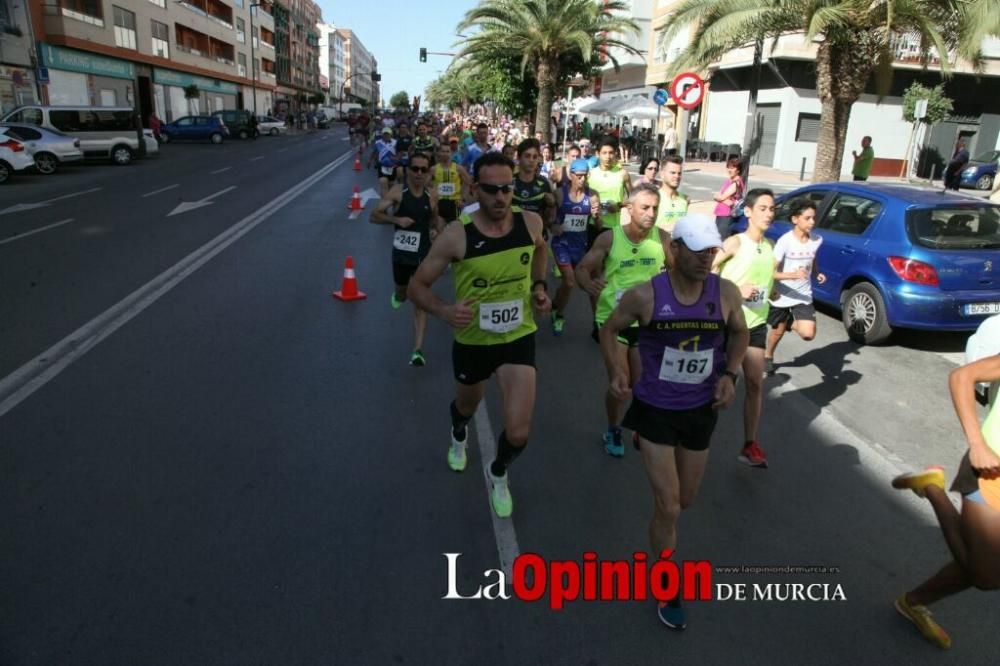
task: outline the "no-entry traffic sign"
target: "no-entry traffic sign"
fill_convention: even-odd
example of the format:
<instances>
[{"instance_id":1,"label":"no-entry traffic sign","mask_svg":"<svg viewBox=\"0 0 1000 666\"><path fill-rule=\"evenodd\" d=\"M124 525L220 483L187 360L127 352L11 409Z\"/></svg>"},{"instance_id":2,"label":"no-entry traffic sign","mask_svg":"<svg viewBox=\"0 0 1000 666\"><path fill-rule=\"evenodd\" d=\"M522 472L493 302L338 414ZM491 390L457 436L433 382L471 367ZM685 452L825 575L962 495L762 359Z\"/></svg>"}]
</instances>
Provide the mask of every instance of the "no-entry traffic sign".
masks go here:
<instances>
[{"instance_id":1,"label":"no-entry traffic sign","mask_svg":"<svg viewBox=\"0 0 1000 666\"><path fill-rule=\"evenodd\" d=\"M705 85L703 80L696 74L692 72L686 72L677 75L673 80L670 86L670 97L676 102L678 106L684 109L690 110L696 107L702 102L705 91Z\"/></svg>"}]
</instances>

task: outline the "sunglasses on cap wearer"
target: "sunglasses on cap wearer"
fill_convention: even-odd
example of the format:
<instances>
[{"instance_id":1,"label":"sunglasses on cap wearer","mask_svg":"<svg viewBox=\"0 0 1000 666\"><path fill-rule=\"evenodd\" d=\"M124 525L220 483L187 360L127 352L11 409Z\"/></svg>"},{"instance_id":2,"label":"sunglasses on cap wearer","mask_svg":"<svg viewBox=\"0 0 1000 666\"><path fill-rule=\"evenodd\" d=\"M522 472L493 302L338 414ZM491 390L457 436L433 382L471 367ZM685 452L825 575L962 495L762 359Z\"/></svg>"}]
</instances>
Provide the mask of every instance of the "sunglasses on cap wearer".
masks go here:
<instances>
[{"instance_id":1,"label":"sunglasses on cap wearer","mask_svg":"<svg viewBox=\"0 0 1000 666\"><path fill-rule=\"evenodd\" d=\"M514 188L514 182L502 185L497 185L485 183L477 183L478 187L488 194L493 195L500 193L507 194L512 192Z\"/></svg>"},{"instance_id":2,"label":"sunglasses on cap wearer","mask_svg":"<svg viewBox=\"0 0 1000 666\"><path fill-rule=\"evenodd\" d=\"M714 246L698 251L693 250L688 247L682 239L675 239L675 242L679 245L685 248L689 252L701 258L707 258L713 256L720 251L720 248Z\"/></svg>"}]
</instances>

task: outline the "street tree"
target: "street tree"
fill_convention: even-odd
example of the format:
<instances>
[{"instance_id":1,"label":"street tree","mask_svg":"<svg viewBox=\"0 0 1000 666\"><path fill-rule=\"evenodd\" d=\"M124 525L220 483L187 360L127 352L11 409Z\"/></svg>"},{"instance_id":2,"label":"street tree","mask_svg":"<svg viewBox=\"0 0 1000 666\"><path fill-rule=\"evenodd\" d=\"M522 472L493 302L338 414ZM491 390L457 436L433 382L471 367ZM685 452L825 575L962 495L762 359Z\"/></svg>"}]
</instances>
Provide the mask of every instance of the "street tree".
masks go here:
<instances>
[{"instance_id":1,"label":"street tree","mask_svg":"<svg viewBox=\"0 0 1000 666\"><path fill-rule=\"evenodd\" d=\"M905 91L903 97L903 116L905 120L912 123L916 121L915 112L916 103L920 100L927 100L927 108L926 113L921 122L932 125L942 121L950 115L953 109L953 100L944 94L944 84L939 84L933 87L928 87L915 81Z\"/></svg>"},{"instance_id":2,"label":"street tree","mask_svg":"<svg viewBox=\"0 0 1000 666\"><path fill-rule=\"evenodd\" d=\"M502 60L509 54L517 54L520 60L518 69L523 77L527 70L533 72L538 91L535 107L535 129L547 136L550 130L551 110L557 87L567 73L563 71L565 57L574 53L585 63L589 63L595 52L609 60L617 70L620 66L614 55L614 49L634 54L641 52L618 38L640 33L638 24L626 15L630 5L619 0L482 0L480 4L469 11L457 28L457 32L478 31L467 39L460 55L469 57L475 62L487 63Z\"/></svg>"},{"instance_id":3,"label":"street tree","mask_svg":"<svg viewBox=\"0 0 1000 666\"><path fill-rule=\"evenodd\" d=\"M839 180L851 110L874 76L875 88L881 96L887 94L891 84L894 47L902 34L917 40L925 63L937 60L944 76L950 73L952 54L976 64L983 62L980 47L984 37L1000 33L1000 3L995 0L781 0L682 0L665 24L667 44L681 32L690 30L690 43L671 64L671 75L690 68L703 70L731 50L750 47L763 36L776 42L779 37L799 33L809 44L816 44L816 88L822 107L814 173L814 182Z\"/></svg>"},{"instance_id":4,"label":"street tree","mask_svg":"<svg viewBox=\"0 0 1000 666\"><path fill-rule=\"evenodd\" d=\"M401 90L391 96L389 102L390 106L394 109L399 109L408 108L410 104L410 99L409 95L405 90Z\"/></svg>"}]
</instances>

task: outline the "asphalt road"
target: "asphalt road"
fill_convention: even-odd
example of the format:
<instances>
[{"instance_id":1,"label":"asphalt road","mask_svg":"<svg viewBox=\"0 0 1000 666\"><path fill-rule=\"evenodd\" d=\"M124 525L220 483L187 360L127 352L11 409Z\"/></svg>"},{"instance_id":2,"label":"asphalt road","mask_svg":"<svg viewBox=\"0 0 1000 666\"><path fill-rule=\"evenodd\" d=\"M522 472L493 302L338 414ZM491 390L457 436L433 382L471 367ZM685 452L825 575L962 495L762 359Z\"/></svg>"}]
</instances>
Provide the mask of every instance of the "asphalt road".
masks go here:
<instances>
[{"instance_id":1,"label":"asphalt road","mask_svg":"<svg viewBox=\"0 0 1000 666\"><path fill-rule=\"evenodd\" d=\"M659 625L651 602L576 602L557 612L538 601L447 601L447 553L459 553L458 590L471 594L511 546L551 559L580 559L586 550L612 560L645 548L651 495L636 452L616 461L602 453L604 368L590 336L585 299L576 293L563 339L538 332L538 399L530 446L510 471L516 513L497 527L488 505L480 451L501 428L495 386L474 425L469 470L455 475L445 465L451 380L449 330L439 321L429 323L426 368L409 368L410 312L389 309L391 230L345 217L352 185L373 186L370 173L355 174L348 159L276 210L270 203L346 153L341 128L332 132L213 146L167 146L162 157L128 169L90 168L0 191L0 238L72 218L74 222L0 246L0 386L12 387L11 374L240 222L256 223L197 266L133 303L121 320L98 320L55 371L0 397L0 496L0 521L7 527L0 562L0 664L653 664L669 661L711 663L995 663L994 598L974 591L940 604L934 611L956 643L947 655L926 643L892 608L893 598L947 561L946 549L926 504L887 485L901 467L933 457L953 471L961 440L943 388L960 340L904 335L885 347L860 349L844 341L837 321L823 316L814 342L787 341L779 350L780 372L769 380L761 439L772 465L766 472L739 465L740 412L731 408L720 420L702 493L681 520L678 559L705 559L716 565L826 565L838 574L715 574L714 583L839 583L847 600L822 602L714 601L688 604L689 630L677 635ZM346 255L353 255L366 302L334 302ZM2 210L96 187L102 190L7 215ZM211 205L168 216L181 202L194 202L232 186Z\"/></svg>"}]
</instances>

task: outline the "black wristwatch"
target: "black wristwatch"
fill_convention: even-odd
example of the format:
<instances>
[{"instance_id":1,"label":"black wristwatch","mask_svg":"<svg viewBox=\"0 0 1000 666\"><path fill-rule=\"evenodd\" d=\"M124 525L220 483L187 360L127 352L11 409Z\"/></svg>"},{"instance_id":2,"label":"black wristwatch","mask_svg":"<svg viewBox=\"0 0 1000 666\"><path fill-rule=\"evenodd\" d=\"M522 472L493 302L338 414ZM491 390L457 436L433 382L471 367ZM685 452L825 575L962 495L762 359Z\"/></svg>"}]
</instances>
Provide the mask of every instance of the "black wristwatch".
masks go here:
<instances>
[{"instance_id":1,"label":"black wristwatch","mask_svg":"<svg viewBox=\"0 0 1000 666\"><path fill-rule=\"evenodd\" d=\"M739 375L736 373L728 370L724 370L723 373L724 376L728 376L732 382L734 387L738 384Z\"/></svg>"}]
</instances>

